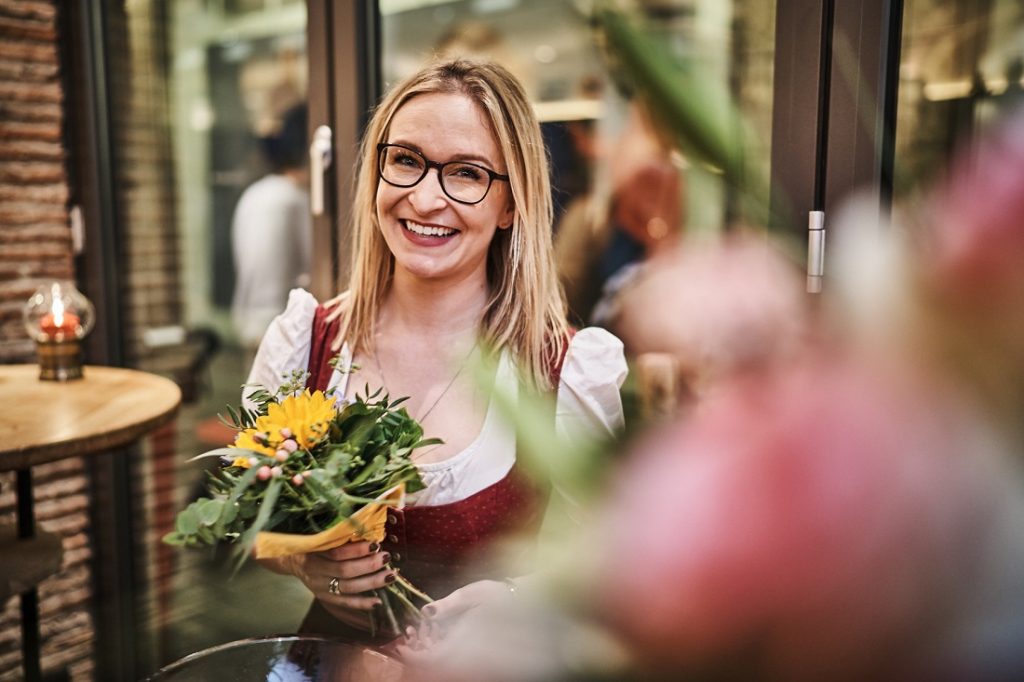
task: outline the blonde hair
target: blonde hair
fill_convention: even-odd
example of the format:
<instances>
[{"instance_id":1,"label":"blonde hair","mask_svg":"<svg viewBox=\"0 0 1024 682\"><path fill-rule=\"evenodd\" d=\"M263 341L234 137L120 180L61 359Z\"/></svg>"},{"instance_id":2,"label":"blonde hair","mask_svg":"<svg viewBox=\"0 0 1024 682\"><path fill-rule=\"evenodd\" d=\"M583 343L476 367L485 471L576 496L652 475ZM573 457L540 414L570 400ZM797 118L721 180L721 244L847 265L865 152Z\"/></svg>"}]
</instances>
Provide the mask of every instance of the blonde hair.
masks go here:
<instances>
[{"instance_id":1,"label":"blonde hair","mask_svg":"<svg viewBox=\"0 0 1024 682\"><path fill-rule=\"evenodd\" d=\"M380 305L392 281L395 263L379 229L375 200L379 184L376 144L385 142L394 114L415 96L431 93L456 93L466 95L478 105L490 123L506 165L515 209L511 229L497 230L489 248L487 268L489 296L481 322L480 337L492 350L510 349L523 379L537 389L552 388L551 373L565 352L569 334L564 295L557 278L552 245L552 204L547 157L539 125L521 84L505 68L490 62L459 59L432 64L393 88L378 105L362 140L355 196L352 265L347 291L327 304L336 306L327 319L342 317L339 333L331 347L337 350L346 339L357 347L373 348L373 331Z\"/></svg>"}]
</instances>

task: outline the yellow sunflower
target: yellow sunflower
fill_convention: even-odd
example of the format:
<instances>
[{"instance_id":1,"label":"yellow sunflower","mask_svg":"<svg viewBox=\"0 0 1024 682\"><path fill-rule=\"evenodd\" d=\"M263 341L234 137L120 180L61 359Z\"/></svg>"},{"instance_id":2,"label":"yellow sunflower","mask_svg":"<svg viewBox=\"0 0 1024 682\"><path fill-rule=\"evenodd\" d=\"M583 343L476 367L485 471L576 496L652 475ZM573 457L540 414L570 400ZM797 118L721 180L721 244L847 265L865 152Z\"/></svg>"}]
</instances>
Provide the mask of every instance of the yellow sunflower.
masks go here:
<instances>
[{"instance_id":1,"label":"yellow sunflower","mask_svg":"<svg viewBox=\"0 0 1024 682\"><path fill-rule=\"evenodd\" d=\"M279 404L273 403L268 406L268 414L257 418L254 427L241 431L236 438L233 446L255 451L271 457L286 439L285 434L293 438L299 448L309 448L317 444L326 436L328 424L337 414L333 399L326 397L321 390L310 394L308 390L296 396L288 396Z\"/></svg>"}]
</instances>

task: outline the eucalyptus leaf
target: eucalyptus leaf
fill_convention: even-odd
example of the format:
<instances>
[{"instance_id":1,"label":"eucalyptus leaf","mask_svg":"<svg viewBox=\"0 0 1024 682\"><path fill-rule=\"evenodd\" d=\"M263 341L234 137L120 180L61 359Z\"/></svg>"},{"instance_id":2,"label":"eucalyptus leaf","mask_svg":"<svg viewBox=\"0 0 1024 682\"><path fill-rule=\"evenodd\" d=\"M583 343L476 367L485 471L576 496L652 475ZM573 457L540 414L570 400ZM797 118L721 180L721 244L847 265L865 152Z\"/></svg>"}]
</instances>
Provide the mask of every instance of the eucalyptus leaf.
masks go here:
<instances>
[{"instance_id":1,"label":"eucalyptus leaf","mask_svg":"<svg viewBox=\"0 0 1024 682\"><path fill-rule=\"evenodd\" d=\"M277 498L280 493L283 481L279 478L272 478L264 493L263 500L258 513L255 519L251 525L242 536L240 553L243 557L247 554L253 543L257 534L263 529L272 514Z\"/></svg>"},{"instance_id":2,"label":"eucalyptus leaf","mask_svg":"<svg viewBox=\"0 0 1024 682\"><path fill-rule=\"evenodd\" d=\"M175 526L177 532L187 537L195 534L198 530L200 524L198 515L196 511L194 503L188 507L177 515Z\"/></svg>"},{"instance_id":3,"label":"eucalyptus leaf","mask_svg":"<svg viewBox=\"0 0 1024 682\"><path fill-rule=\"evenodd\" d=\"M224 505L224 501L219 499L202 499L196 502L196 510L200 525L205 526L212 526L218 519L221 515Z\"/></svg>"}]
</instances>

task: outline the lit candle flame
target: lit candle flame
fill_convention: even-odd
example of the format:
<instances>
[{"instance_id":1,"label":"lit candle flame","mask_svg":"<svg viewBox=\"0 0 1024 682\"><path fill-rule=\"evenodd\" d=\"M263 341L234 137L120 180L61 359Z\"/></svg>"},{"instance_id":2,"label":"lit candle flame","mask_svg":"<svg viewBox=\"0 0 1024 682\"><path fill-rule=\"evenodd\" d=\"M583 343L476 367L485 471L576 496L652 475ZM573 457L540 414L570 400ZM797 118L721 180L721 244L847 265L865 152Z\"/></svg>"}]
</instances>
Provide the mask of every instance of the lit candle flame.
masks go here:
<instances>
[{"instance_id":1,"label":"lit candle flame","mask_svg":"<svg viewBox=\"0 0 1024 682\"><path fill-rule=\"evenodd\" d=\"M65 310L63 302L59 299L59 287L55 286L55 292L51 307L51 310L53 314L53 322L55 326L59 328L64 325L64 312Z\"/></svg>"}]
</instances>

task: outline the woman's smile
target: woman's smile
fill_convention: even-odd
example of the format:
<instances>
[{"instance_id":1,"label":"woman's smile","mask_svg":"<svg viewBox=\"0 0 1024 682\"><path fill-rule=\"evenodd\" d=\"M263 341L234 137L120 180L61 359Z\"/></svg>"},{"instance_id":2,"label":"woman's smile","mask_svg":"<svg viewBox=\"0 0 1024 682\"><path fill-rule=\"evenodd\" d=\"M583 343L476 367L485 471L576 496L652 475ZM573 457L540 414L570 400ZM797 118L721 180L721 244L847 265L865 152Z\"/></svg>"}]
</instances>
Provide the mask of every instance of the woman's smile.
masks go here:
<instances>
[{"instance_id":1,"label":"woman's smile","mask_svg":"<svg viewBox=\"0 0 1024 682\"><path fill-rule=\"evenodd\" d=\"M403 231L406 237L415 244L423 246L438 246L449 243L461 232L457 229L440 225L418 223L411 220L406 219L399 221L404 229Z\"/></svg>"}]
</instances>

